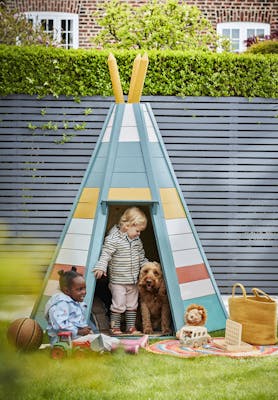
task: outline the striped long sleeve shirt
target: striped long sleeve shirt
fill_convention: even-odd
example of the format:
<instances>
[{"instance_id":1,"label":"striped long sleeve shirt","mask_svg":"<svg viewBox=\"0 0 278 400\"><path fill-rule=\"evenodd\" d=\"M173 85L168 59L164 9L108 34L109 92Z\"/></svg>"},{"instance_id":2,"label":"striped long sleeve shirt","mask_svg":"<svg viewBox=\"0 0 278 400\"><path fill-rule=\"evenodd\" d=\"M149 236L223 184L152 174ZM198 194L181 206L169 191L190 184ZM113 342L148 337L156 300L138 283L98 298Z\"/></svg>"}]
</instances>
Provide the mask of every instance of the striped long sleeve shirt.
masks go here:
<instances>
[{"instance_id":1,"label":"striped long sleeve shirt","mask_svg":"<svg viewBox=\"0 0 278 400\"><path fill-rule=\"evenodd\" d=\"M114 284L137 284L140 269L148 260L146 259L142 241L139 237L131 240L126 233L121 232L119 228L115 225L106 237L104 242L99 260L93 269L94 270L101 270L108 274L109 281Z\"/></svg>"}]
</instances>

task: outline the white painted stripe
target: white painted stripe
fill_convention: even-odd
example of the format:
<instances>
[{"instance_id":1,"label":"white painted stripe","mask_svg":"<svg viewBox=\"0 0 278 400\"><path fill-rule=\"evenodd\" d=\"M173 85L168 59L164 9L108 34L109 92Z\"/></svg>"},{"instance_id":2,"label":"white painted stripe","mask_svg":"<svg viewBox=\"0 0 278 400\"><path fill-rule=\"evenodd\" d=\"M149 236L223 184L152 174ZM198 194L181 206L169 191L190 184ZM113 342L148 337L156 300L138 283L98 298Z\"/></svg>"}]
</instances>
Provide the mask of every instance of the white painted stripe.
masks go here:
<instances>
[{"instance_id":1,"label":"white painted stripe","mask_svg":"<svg viewBox=\"0 0 278 400\"><path fill-rule=\"evenodd\" d=\"M107 127L103 136L102 141L103 142L109 142L110 140L112 129L112 127L111 126L107 126Z\"/></svg>"},{"instance_id":2,"label":"white painted stripe","mask_svg":"<svg viewBox=\"0 0 278 400\"><path fill-rule=\"evenodd\" d=\"M205 279L203 280L195 281L187 283L179 284L180 288L181 296L183 300L189 300L200 297L214 294L215 292L214 288L210 280L211 279Z\"/></svg>"},{"instance_id":3,"label":"white painted stripe","mask_svg":"<svg viewBox=\"0 0 278 400\"><path fill-rule=\"evenodd\" d=\"M122 122L122 126L127 127L133 127L137 126L132 103L128 103L126 104L125 105L124 112Z\"/></svg>"},{"instance_id":4,"label":"white painted stripe","mask_svg":"<svg viewBox=\"0 0 278 400\"><path fill-rule=\"evenodd\" d=\"M193 265L203 263L203 260L201 256L200 252L198 248L194 249L190 249L177 251L173 251L173 255L175 266L176 268L180 267Z\"/></svg>"},{"instance_id":5,"label":"white painted stripe","mask_svg":"<svg viewBox=\"0 0 278 400\"><path fill-rule=\"evenodd\" d=\"M148 134L149 142L157 142L158 140L154 129L152 128L154 127L148 127L147 130Z\"/></svg>"},{"instance_id":6,"label":"white painted stripe","mask_svg":"<svg viewBox=\"0 0 278 400\"><path fill-rule=\"evenodd\" d=\"M86 234L91 235L93 228L94 223L94 219L86 219L76 218L72 218L67 233L76 234Z\"/></svg>"},{"instance_id":7,"label":"white painted stripe","mask_svg":"<svg viewBox=\"0 0 278 400\"><path fill-rule=\"evenodd\" d=\"M65 249L61 248L61 249L56 260L56 263L73 265L84 266L86 265L86 263L88 251L82 250L77 250Z\"/></svg>"},{"instance_id":8,"label":"white painted stripe","mask_svg":"<svg viewBox=\"0 0 278 400\"><path fill-rule=\"evenodd\" d=\"M91 235L76 234L66 234L66 235L63 242L61 247L64 249L69 249L84 250L88 250L89 248L90 243Z\"/></svg>"},{"instance_id":9,"label":"white painted stripe","mask_svg":"<svg viewBox=\"0 0 278 400\"><path fill-rule=\"evenodd\" d=\"M186 233L191 233L192 231L187 219L185 218L180 218L176 219L168 219L164 222L166 222L167 230L169 235L179 234Z\"/></svg>"},{"instance_id":10,"label":"white painted stripe","mask_svg":"<svg viewBox=\"0 0 278 400\"><path fill-rule=\"evenodd\" d=\"M112 112L109 120L107 126L112 127L114 122L115 112L115 106Z\"/></svg>"},{"instance_id":11,"label":"white painted stripe","mask_svg":"<svg viewBox=\"0 0 278 400\"><path fill-rule=\"evenodd\" d=\"M122 126L120 131L119 142L138 142L140 141L138 131L136 126L134 127L130 127Z\"/></svg>"},{"instance_id":12,"label":"white painted stripe","mask_svg":"<svg viewBox=\"0 0 278 400\"><path fill-rule=\"evenodd\" d=\"M169 235L170 245L171 243L171 249L174 251L182 250L187 249L192 249L197 248L197 244L194 237L192 233L188 233L186 234L181 234L173 235Z\"/></svg>"},{"instance_id":13,"label":"white painted stripe","mask_svg":"<svg viewBox=\"0 0 278 400\"><path fill-rule=\"evenodd\" d=\"M59 281L57 280L48 280L47 284L45 288L44 295L48 296L52 296L54 294L58 292L60 292L59 283Z\"/></svg>"},{"instance_id":14,"label":"white painted stripe","mask_svg":"<svg viewBox=\"0 0 278 400\"><path fill-rule=\"evenodd\" d=\"M149 141L152 142L157 142L158 140L153 124L148 112L147 111L145 106L144 108L144 117L147 130L148 134Z\"/></svg>"}]
</instances>

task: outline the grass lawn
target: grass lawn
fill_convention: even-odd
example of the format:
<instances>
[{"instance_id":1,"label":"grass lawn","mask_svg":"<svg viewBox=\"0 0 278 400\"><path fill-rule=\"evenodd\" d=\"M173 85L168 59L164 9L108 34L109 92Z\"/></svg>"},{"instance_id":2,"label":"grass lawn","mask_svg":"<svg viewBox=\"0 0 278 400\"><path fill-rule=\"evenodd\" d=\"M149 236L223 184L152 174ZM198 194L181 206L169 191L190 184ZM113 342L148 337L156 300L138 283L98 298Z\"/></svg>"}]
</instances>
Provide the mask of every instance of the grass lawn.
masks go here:
<instances>
[{"instance_id":1,"label":"grass lawn","mask_svg":"<svg viewBox=\"0 0 278 400\"><path fill-rule=\"evenodd\" d=\"M10 349L6 342L7 323L0 322L0 399L23 400L114 400L161 400L197 400L254 399L258 400L263 399L273 400L278 399L278 358L269 356L260 358L238 359L211 356L187 359L181 359L169 356L152 354L141 349L138 355L126 354L120 349L113 353L100 354L94 353L84 359L76 359L54 360L50 358L48 349L42 350L27 354L19 354Z\"/></svg>"}]
</instances>

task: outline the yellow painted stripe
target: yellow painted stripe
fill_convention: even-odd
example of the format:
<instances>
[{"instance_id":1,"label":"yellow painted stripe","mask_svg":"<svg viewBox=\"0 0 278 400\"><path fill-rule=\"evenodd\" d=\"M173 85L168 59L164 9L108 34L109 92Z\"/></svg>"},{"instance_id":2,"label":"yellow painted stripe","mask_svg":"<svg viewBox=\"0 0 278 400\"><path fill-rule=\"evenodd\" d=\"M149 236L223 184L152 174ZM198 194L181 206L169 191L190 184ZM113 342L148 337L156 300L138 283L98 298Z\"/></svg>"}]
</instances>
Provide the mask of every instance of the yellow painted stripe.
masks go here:
<instances>
[{"instance_id":1,"label":"yellow painted stripe","mask_svg":"<svg viewBox=\"0 0 278 400\"><path fill-rule=\"evenodd\" d=\"M152 200L150 188L110 188L108 196L108 200Z\"/></svg>"},{"instance_id":2,"label":"yellow painted stripe","mask_svg":"<svg viewBox=\"0 0 278 400\"><path fill-rule=\"evenodd\" d=\"M99 188L84 188L77 206L73 217L75 218L94 219L99 195Z\"/></svg>"},{"instance_id":3,"label":"yellow painted stripe","mask_svg":"<svg viewBox=\"0 0 278 400\"><path fill-rule=\"evenodd\" d=\"M95 215L96 208L96 204L86 203L79 203L74 214L74 218L81 218L94 219Z\"/></svg>"},{"instance_id":4,"label":"yellow painted stripe","mask_svg":"<svg viewBox=\"0 0 278 400\"><path fill-rule=\"evenodd\" d=\"M98 199L99 195L100 188L84 188L80 197L80 202L92 202L96 203Z\"/></svg>"},{"instance_id":5,"label":"yellow painted stripe","mask_svg":"<svg viewBox=\"0 0 278 400\"><path fill-rule=\"evenodd\" d=\"M175 188L162 188L161 187L160 192L165 219L184 218L186 217L186 214L177 191Z\"/></svg>"}]
</instances>

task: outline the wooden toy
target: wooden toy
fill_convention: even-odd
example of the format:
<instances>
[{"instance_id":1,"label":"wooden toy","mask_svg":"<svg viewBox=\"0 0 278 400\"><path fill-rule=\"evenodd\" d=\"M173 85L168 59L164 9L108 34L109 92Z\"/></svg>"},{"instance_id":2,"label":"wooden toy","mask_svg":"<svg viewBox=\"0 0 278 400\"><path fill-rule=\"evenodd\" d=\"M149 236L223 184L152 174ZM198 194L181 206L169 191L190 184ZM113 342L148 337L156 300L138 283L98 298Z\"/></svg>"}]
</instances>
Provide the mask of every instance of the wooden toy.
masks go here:
<instances>
[{"instance_id":1,"label":"wooden toy","mask_svg":"<svg viewBox=\"0 0 278 400\"><path fill-rule=\"evenodd\" d=\"M88 335L79 339L72 340L72 334L68 331L63 331L58 334L59 338L58 342L54 344L50 351L50 354L53 359L62 359L68 357L83 357L92 352L105 353L103 352L115 351L117 348L122 347L126 353L133 354L138 354L140 348L146 347L148 340L148 335L145 335L139 338L129 338L121 339L113 338L103 334L96 334Z\"/></svg>"},{"instance_id":2,"label":"wooden toy","mask_svg":"<svg viewBox=\"0 0 278 400\"><path fill-rule=\"evenodd\" d=\"M207 328L206 328L202 326L197 326L185 325L179 332L179 340L181 344L190 347L195 347L193 348L199 347L206 344L210 341L210 336L207 331Z\"/></svg>"},{"instance_id":3,"label":"wooden toy","mask_svg":"<svg viewBox=\"0 0 278 400\"><path fill-rule=\"evenodd\" d=\"M223 340L219 339L213 339L213 342L216 346L221 348L227 351L233 352L248 351L252 350L253 346L241 340L242 334L242 324L241 324L230 319L227 319L226 324L225 336L225 340L223 343Z\"/></svg>"}]
</instances>

